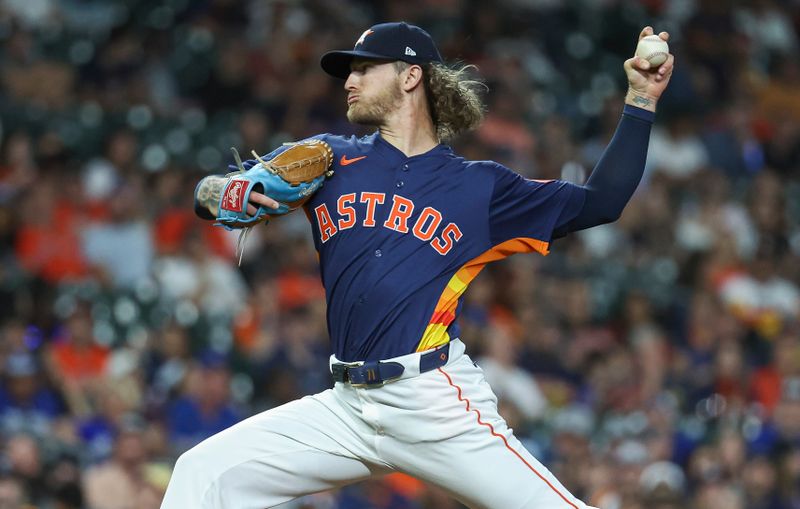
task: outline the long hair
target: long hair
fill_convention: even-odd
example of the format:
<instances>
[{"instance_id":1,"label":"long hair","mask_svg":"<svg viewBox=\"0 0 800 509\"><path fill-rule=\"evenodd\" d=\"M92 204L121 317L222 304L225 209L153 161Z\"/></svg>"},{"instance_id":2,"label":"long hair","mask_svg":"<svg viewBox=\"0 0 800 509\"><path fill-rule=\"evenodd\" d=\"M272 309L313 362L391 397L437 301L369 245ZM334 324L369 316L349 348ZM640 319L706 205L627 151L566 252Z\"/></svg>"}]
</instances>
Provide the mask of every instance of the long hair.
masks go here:
<instances>
[{"instance_id":1,"label":"long hair","mask_svg":"<svg viewBox=\"0 0 800 509\"><path fill-rule=\"evenodd\" d=\"M470 73L478 68L473 65L466 65L452 68L442 64L428 64L423 67L424 82L430 114L438 136L441 141L449 140L462 133L476 128L484 118L485 108L478 92L488 89L482 81L470 78Z\"/></svg>"},{"instance_id":2,"label":"long hair","mask_svg":"<svg viewBox=\"0 0 800 509\"><path fill-rule=\"evenodd\" d=\"M437 136L440 141L447 141L462 133L476 128L484 118L485 108L480 98L479 91L485 91L489 88L482 82L469 77L470 72L477 70L477 66L469 65L453 68L438 63L423 65L423 81L430 115L432 119ZM409 67L408 63L401 61L395 61L395 68L398 73Z\"/></svg>"}]
</instances>

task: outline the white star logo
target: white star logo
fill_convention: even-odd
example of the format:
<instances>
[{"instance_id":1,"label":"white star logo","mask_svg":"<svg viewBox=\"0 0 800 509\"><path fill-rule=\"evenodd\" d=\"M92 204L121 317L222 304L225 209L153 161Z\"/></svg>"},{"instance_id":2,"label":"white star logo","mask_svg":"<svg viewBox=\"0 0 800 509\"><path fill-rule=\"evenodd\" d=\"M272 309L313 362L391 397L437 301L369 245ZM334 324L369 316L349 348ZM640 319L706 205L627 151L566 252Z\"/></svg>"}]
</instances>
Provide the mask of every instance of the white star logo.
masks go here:
<instances>
[{"instance_id":1,"label":"white star logo","mask_svg":"<svg viewBox=\"0 0 800 509\"><path fill-rule=\"evenodd\" d=\"M360 46L358 45L363 44L366 37L371 34L374 33L371 29L366 29L368 30L364 31L357 41L355 45L356 46Z\"/></svg>"}]
</instances>

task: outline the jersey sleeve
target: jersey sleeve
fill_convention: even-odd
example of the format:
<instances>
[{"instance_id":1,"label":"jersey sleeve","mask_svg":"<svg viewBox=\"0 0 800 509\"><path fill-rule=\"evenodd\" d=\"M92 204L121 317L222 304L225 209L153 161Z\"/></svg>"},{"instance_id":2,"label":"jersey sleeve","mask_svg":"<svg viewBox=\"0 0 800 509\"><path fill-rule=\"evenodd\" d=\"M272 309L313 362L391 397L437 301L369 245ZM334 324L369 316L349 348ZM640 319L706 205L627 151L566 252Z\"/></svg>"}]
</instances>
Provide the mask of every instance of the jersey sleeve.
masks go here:
<instances>
[{"instance_id":1,"label":"jersey sleeve","mask_svg":"<svg viewBox=\"0 0 800 509\"><path fill-rule=\"evenodd\" d=\"M582 208L585 197L585 191L582 187L560 180L543 181L527 179L497 163L494 173L494 186L489 207L489 231L492 244L497 245L515 238L526 238L548 243L552 240L554 231L574 218Z\"/></svg>"}]
</instances>

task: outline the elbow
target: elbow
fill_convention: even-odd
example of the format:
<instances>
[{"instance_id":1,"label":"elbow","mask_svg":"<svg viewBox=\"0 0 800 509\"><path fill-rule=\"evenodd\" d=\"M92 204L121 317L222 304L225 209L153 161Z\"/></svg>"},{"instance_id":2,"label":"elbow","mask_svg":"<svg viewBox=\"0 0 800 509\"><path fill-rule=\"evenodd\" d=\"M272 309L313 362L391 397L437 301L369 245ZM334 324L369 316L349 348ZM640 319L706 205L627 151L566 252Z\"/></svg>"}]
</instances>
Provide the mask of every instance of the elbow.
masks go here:
<instances>
[{"instance_id":1,"label":"elbow","mask_svg":"<svg viewBox=\"0 0 800 509\"><path fill-rule=\"evenodd\" d=\"M620 219L625 208L627 204L628 200L621 202L613 203L609 203L604 212L603 217L603 224L611 223L615 222Z\"/></svg>"},{"instance_id":2,"label":"elbow","mask_svg":"<svg viewBox=\"0 0 800 509\"><path fill-rule=\"evenodd\" d=\"M595 226L613 223L617 221L621 216L622 210L617 211L610 211L598 217Z\"/></svg>"}]
</instances>

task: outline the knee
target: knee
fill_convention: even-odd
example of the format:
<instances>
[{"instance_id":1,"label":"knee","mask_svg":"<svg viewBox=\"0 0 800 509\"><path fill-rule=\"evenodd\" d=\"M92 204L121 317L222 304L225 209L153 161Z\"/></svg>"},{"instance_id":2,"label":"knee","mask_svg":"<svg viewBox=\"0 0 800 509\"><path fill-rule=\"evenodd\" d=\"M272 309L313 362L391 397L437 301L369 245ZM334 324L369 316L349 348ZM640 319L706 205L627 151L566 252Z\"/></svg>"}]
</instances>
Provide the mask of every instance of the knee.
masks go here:
<instances>
[{"instance_id":1,"label":"knee","mask_svg":"<svg viewBox=\"0 0 800 509\"><path fill-rule=\"evenodd\" d=\"M173 477L180 479L190 479L195 483L210 483L213 479L213 463L209 462L207 453L201 443L184 452L178 457L173 470Z\"/></svg>"},{"instance_id":2,"label":"knee","mask_svg":"<svg viewBox=\"0 0 800 509\"><path fill-rule=\"evenodd\" d=\"M204 458L205 454L203 450L196 447L181 454L175 463L169 484L161 509L182 509L187 507L206 508L219 507L208 502L209 491L214 484L214 476L213 465L209 465Z\"/></svg>"}]
</instances>

